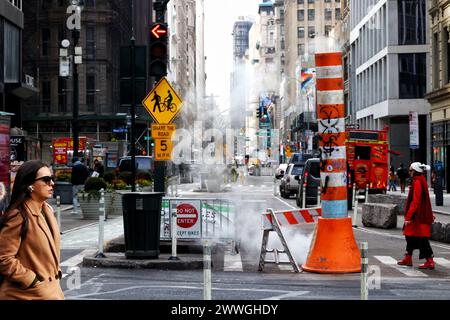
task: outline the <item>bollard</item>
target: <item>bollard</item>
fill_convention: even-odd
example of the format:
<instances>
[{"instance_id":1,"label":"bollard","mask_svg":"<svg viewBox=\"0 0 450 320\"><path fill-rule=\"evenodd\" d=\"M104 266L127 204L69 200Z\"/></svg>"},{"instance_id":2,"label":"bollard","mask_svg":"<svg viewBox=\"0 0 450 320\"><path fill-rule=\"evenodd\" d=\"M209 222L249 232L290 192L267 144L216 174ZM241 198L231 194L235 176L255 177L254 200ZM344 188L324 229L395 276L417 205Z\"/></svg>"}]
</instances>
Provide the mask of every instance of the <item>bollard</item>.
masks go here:
<instances>
[{"instance_id":1,"label":"bollard","mask_svg":"<svg viewBox=\"0 0 450 320\"><path fill-rule=\"evenodd\" d=\"M302 193L302 208L306 208L306 184L303 184Z\"/></svg>"},{"instance_id":2,"label":"bollard","mask_svg":"<svg viewBox=\"0 0 450 320\"><path fill-rule=\"evenodd\" d=\"M317 206L321 206L321 188L322 187L318 186L318 195Z\"/></svg>"},{"instance_id":3,"label":"bollard","mask_svg":"<svg viewBox=\"0 0 450 320\"><path fill-rule=\"evenodd\" d=\"M362 242L361 245L361 300L368 300L368 243L366 242Z\"/></svg>"},{"instance_id":4,"label":"bollard","mask_svg":"<svg viewBox=\"0 0 450 320\"><path fill-rule=\"evenodd\" d=\"M99 218L99 224L98 245L98 252L95 258L107 258L104 254L104 228L105 214L105 208L104 193L104 189L100 189L101 195L99 203L99 213L100 211Z\"/></svg>"},{"instance_id":5,"label":"bollard","mask_svg":"<svg viewBox=\"0 0 450 320\"><path fill-rule=\"evenodd\" d=\"M356 228L357 226L357 218L358 204L358 200L356 194L356 185L354 182L353 187L353 191L352 198L354 206L353 211L353 217L352 226Z\"/></svg>"},{"instance_id":6,"label":"bollard","mask_svg":"<svg viewBox=\"0 0 450 320\"><path fill-rule=\"evenodd\" d=\"M212 296L211 295L211 248L209 245L208 240L206 240L203 245L204 259L203 273L204 277L204 289L203 296L204 300L211 300Z\"/></svg>"},{"instance_id":7,"label":"bollard","mask_svg":"<svg viewBox=\"0 0 450 320\"><path fill-rule=\"evenodd\" d=\"M172 210L171 225L172 251L171 255L168 260L180 260L177 256L177 212L175 207L175 210ZM170 209L170 204L169 207Z\"/></svg>"},{"instance_id":8,"label":"bollard","mask_svg":"<svg viewBox=\"0 0 450 320\"><path fill-rule=\"evenodd\" d=\"M60 205L61 205L60 201L60 197L58 194L56 197L57 213L57 219L58 229L60 230L60 234L62 234L61 227L61 209Z\"/></svg>"},{"instance_id":9,"label":"bollard","mask_svg":"<svg viewBox=\"0 0 450 320\"><path fill-rule=\"evenodd\" d=\"M276 196L277 196L277 180L278 179L274 178L273 191L273 195Z\"/></svg>"},{"instance_id":10,"label":"bollard","mask_svg":"<svg viewBox=\"0 0 450 320\"><path fill-rule=\"evenodd\" d=\"M369 188L369 184L366 185L365 199L365 203L369 202L368 201Z\"/></svg>"}]
</instances>

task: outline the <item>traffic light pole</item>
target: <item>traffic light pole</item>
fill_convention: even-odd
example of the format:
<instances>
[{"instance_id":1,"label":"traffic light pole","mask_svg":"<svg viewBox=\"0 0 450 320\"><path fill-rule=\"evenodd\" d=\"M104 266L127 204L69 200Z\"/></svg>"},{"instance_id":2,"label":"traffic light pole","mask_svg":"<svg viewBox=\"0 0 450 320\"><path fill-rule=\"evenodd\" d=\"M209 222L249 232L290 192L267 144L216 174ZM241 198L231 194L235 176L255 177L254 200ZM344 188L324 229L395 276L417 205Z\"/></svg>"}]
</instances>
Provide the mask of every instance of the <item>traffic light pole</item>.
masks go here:
<instances>
[{"instance_id":1,"label":"traffic light pole","mask_svg":"<svg viewBox=\"0 0 450 320\"><path fill-rule=\"evenodd\" d=\"M130 130L131 148L131 171L132 175L131 182L131 191L134 192L136 191L136 187L135 183L136 179L136 172L135 149L135 108L136 100L135 93L136 95L135 84L135 59L136 61L135 52L135 39L133 36L131 39L131 81L132 95L131 108L131 126Z\"/></svg>"},{"instance_id":2,"label":"traffic light pole","mask_svg":"<svg viewBox=\"0 0 450 320\"><path fill-rule=\"evenodd\" d=\"M164 161L155 161L155 171L154 188L154 192L165 192L165 185L166 167ZM164 23L165 19L165 13L167 4L170 0L165 0L159 1L154 2L154 8L156 15L156 22L160 23ZM163 77L161 76L159 77L155 77L155 84Z\"/></svg>"}]
</instances>

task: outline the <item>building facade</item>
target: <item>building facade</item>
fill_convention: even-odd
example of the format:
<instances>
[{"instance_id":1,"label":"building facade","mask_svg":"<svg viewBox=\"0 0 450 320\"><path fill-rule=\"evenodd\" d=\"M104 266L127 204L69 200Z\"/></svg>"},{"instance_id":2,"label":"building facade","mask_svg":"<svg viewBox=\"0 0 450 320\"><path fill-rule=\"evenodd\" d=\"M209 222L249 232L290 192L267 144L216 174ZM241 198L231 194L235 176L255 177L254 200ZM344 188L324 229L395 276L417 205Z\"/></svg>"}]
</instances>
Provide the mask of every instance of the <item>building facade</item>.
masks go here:
<instances>
[{"instance_id":1,"label":"building facade","mask_svg":"<svg viewBox=\"0 0 450 320\"><path fill-rule=\"evenodd\" d=\"M332 29L336 22L341 19L341 15L340 0L284 0L284 9L285 59L284 78L282 82L284 86L283 91L283 104L285 130L283 136L283 142L290 145L290 149L294 151L307 150L312 148L307 144L311 142L310 138L304 135L305 130L311 129L315 124L315 119L312 115L316 111L307 109L315 103L301 98L301 76L302 68L308 68L313 67L314 62L314 58L320 39L329 37Z\"/></svg>"},{"instance_id":2,"label":"building facade","mask_svg":"<svg viewBox=\"0 0 450 320\"><path fill-rule=\"evenodd\" d=\"M450 191L450 98L450 61L449 57L450 51L450 46L449 42L450 36L450 9L448 1L440 0L435 0L429 10L431 29L431 50L430 69L428 73L431 80L431 87L426 96L430 104L431 140L431 149L432 163L437 160L441 161L444 165L444 183L449 193Z\"/></svg>"},{"instance_id":3,"label":"building facade","mask_svg":"<svg viewBox=\"0 0 450 320\"><path fill-rule=\"evenodd\" d=\"M391 164L397 167L401 161L406 165L411 161L420 161L429 163L427 144L429 135L428 122L429 105L425 99L425 94L431 86L427 81L427 62L430 56L428 29L429 25L428 12L430 1L422 0L412 1L363 0L359 1L351 1L350 14L351 74L350 78L351 96L350 114L353 120L363 129L379 130L385 128L389 128L389 148L394 152L391 157ZM419 149L410 148L409 124L410 112L416 112L419 116Z\"/></svg>"}]
</instances>

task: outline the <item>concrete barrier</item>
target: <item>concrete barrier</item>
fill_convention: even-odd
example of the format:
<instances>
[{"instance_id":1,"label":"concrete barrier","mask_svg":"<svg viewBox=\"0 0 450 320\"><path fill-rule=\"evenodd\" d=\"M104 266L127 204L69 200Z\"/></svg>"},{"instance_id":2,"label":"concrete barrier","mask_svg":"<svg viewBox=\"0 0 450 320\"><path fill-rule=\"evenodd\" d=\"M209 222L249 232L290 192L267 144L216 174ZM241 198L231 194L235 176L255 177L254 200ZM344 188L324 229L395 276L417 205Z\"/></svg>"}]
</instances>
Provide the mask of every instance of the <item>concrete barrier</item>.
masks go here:
<instances>
[{"instance_id":1,"label":"concrete barrier","mask_svg":"<svg viewBox=\"0 0 450 320\"><path fill-rule=\"evenodd\" d=\"M405 194L369 194L368 197L368 202L371 203L392 204L396 205L397 207L395 210L397 215L404 215L405 205L406 205L407 195Z\"/></svg>"},{"instance_id":2,"label":"concrete barrier","mask_svg":"<svg viewBox=\"0 0 450 320\"><path fill-rule=\"evenodd\" d=\"M364 203L362 207L362 222L364 226L369 227L373 227L385 229L397 228L397 217L396 206L395 204L377 203Z\"/></svg>"}]
</instances>

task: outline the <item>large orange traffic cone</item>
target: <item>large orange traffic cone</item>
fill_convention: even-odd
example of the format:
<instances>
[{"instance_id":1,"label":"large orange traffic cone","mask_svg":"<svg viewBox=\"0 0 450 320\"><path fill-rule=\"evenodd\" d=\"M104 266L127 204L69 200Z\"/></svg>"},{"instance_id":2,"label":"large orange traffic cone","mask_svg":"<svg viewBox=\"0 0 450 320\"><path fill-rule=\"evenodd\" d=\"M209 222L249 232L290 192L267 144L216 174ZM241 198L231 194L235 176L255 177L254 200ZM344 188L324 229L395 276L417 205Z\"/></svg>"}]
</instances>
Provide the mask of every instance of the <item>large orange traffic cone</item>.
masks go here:
<instances>
[{"instance_id":1,"label":"large orange traffic cone","mask_svg":"<svg viewBox=\"0 0 450 320\"><path fill-rule=\"evenodd\" d=\"M352 222L350 217L342 218L320 218L317 223L309 254L306 263L300 267L304 270L309 272L324 273L353 273L360 272L361 268L361 261L360 252L354 237L352 226Z\"/></svg>"}]
</instances>

